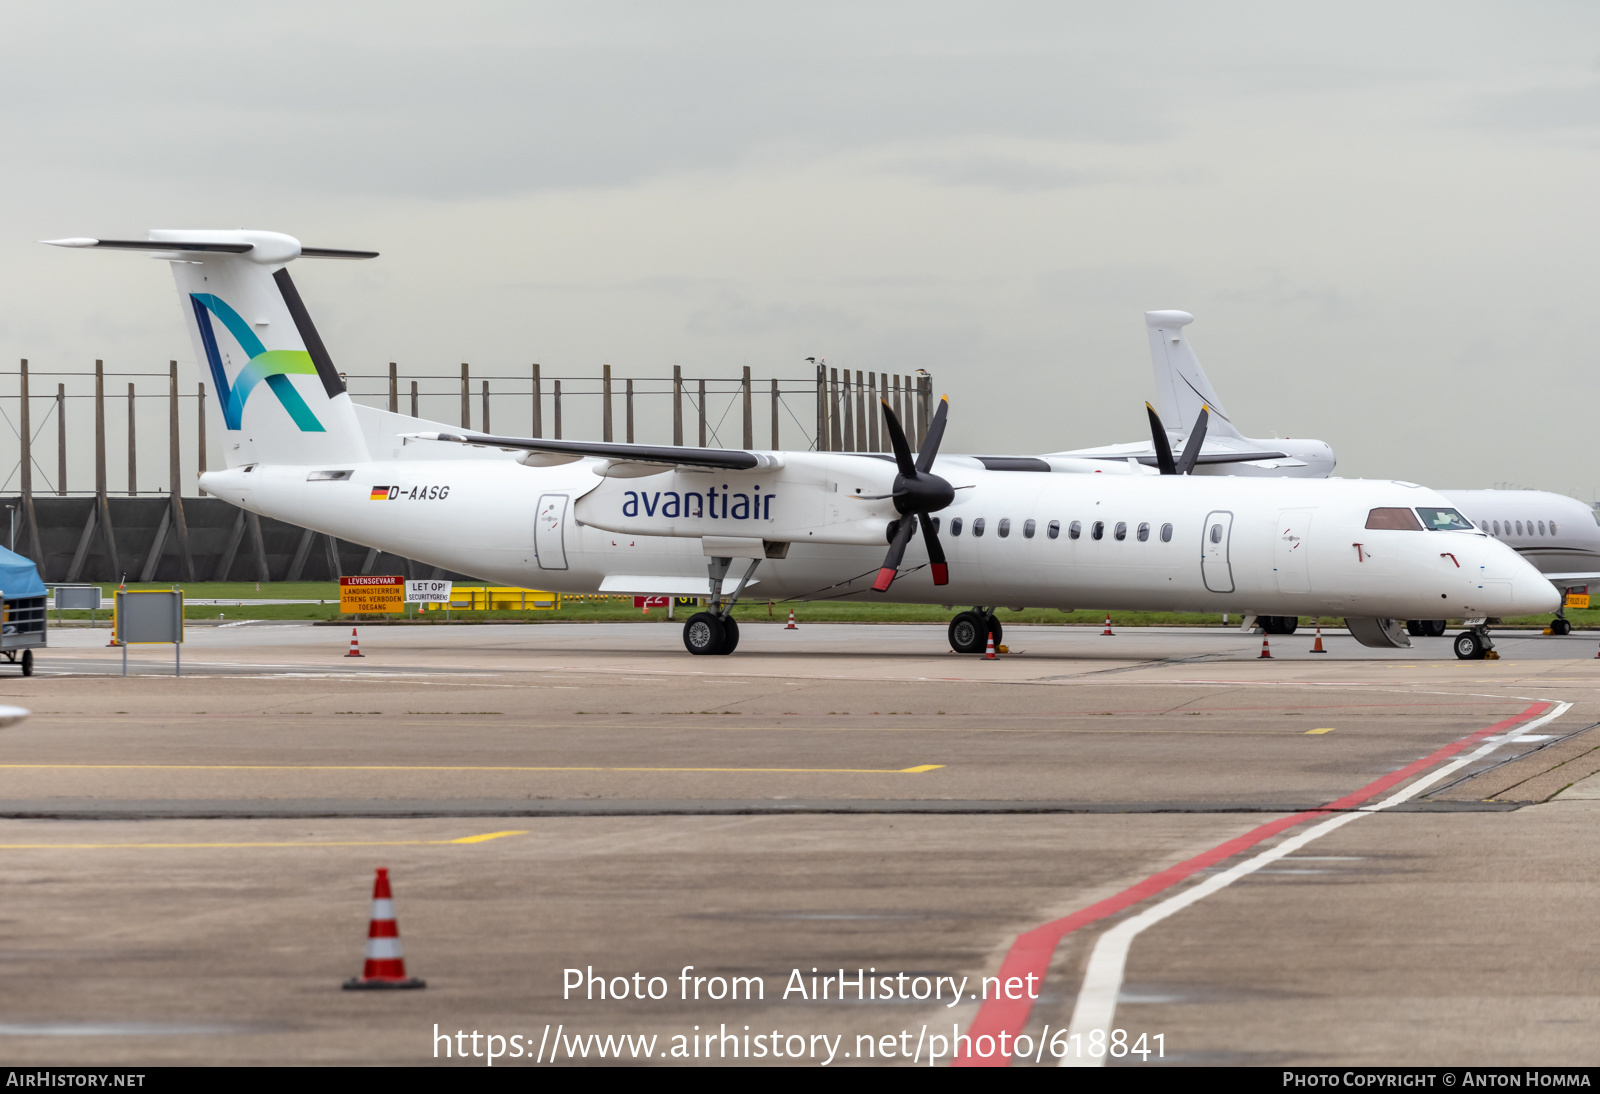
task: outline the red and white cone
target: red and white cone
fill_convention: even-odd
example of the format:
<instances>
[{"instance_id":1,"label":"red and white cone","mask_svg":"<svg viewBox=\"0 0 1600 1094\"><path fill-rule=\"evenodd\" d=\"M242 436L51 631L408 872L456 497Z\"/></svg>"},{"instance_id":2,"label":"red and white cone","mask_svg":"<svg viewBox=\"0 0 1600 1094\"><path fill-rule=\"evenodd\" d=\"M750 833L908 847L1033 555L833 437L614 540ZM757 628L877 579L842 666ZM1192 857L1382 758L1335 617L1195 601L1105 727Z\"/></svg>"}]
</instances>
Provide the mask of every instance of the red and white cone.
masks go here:
<instances>
[{"instance_id":1,"label":"red and white cone","mask_svg":"<svg viewBox=\"0 0 1600 1094\"><path fill-rule=\"evenodd\" d=\"M996 650L993 631L991 629L987 635L987 640L986 651L983 657L984 660L997 660Z\"/></svg>"},{"instance_id":2,"label":"red and white cone","mask_svg":"<svg viewBox=\"0 0 1600 1094\"><path fill-rule=\"evenodd\" d=\"M796 624L793 609L790 610L787 625L782 629L789 630L793 630L798 629Z\"/></svg>"},{"instance_id":3,"label":"red and white cone","mask_svg":"<svg viewBox=\"0 0 1600 1094\"><path fill-rule=\"evenodd\" d=\"M1596 659L1600 659L1600 651L1597 651L1596 658Z\"/></svg>"},{"instance_id":4,"label":"red and white cone","mask_svg":"<svg viewBox=\"0 0 1600 1094\"><path fill-rule=\"evenodd\" d=\"M1267 638L1264 637L1261 651L1257 659L1273 659L1270 650Z\"/></svg>"},{"instance_id":5,"label":"red and white cone","mask_svg":"<svg viewBox=\"0 0 1600 1094\"><path fill-rule=\"evenodd\" d=\"M1114 633L1112 629L1109 613L1106 613L1104 629L1102 632L1102 636L1114 636Z\"/></svg>"},{"instance_id":6,"label":"red and white cone","mask_svg":"<svg viewBox=\"0 0 1600 1094\"><path fill-rule=\"evenodd\" d=\"M1316 629L1316 635L1314 645L1309 652L1319 654L1327 652L1323 646L1320 631L1320 625Z\"/></svg>"},{"instance_id":7,"label":"red and white cone","mask_svg":"<svg viewBox=\"0 0 1600 1094\"><path fill-rule=\"evenodd\" d=\"M346 981L342 986L346 990L381 989L414 989L427 987L425 981L406 975L400 939L394 911L387 868L377 868L363 975Z\"/></svg>"},{"instance_id":8,"label":"red and white cone","mask_svg":"<svg viewBox=\"0 0 1600 1094\"><path fill-rule=\"evenodd\" d=\"M350 657L361 657L365 656L360 652L356 628L353 627L350 642L349 650L345 656Z\"/></svg>"}]
</instances>

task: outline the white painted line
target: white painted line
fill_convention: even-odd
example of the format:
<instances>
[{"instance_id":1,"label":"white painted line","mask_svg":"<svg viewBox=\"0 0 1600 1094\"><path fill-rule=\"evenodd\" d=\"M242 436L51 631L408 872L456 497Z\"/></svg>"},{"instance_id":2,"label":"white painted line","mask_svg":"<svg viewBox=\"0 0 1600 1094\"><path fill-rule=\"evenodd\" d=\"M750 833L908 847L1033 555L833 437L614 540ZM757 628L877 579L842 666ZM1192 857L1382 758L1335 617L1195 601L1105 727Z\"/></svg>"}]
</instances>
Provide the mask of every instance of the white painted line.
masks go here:
<instances>
[{"instance_id":1,"label":"white painted line","mask_svg":"<svg viewBox=\"0 0 1600 1094\"><path fill-rule=\"evenodd\" d=\"M1079 1045L1088 1045L1091 1031L1099 1030L1109 1037L1124 976L1126 960L1133 941L1142 932L1183 909L1354 821L1404 802L1471 763L1564 714L1573 705L1564 701L1546 714L1525 724L1519 732L1487 740L1476 750L1419 779L1378 804L1335 816L1150 908L1102 933L1093 949L1066 1037L1079 1036ZM1062 1067L1102 1067L1107 1057L1068 1055L1061 1060Z\"/></svg>"}]
</instances>

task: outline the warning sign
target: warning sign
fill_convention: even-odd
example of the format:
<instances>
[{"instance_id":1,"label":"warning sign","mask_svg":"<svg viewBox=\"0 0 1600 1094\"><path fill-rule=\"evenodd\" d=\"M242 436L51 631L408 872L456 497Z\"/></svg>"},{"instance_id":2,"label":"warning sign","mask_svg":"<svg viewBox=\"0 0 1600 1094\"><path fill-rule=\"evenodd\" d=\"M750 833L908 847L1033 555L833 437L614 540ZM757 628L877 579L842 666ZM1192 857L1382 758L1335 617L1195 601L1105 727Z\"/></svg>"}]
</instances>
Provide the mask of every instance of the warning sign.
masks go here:
<instances>
[{"instance_id":1,"label":"warning sign","mask_svg":"<svg viewBox=\"0 0 1600 1094\"><path fill-rule=\"evenodd\" d=\"M340 578L340 609L342 613L403 613L406 593L406 579L402 576L355 576Z\"/></svg>"}]
</instances>

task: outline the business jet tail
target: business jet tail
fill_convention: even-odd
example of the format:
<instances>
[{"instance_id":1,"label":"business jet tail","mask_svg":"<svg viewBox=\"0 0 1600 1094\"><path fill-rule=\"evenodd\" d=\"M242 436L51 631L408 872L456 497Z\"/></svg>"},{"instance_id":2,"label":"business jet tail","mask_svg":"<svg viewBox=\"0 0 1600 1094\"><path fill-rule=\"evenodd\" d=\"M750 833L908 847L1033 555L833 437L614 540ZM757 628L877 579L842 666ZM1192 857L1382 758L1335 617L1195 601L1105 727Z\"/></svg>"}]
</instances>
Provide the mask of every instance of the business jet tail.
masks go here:
<instances>
[{"instance_id":1,"label":"business jet tail","mask_svg":"<svg viewBox=\"0 0 1600 1094\"><path fill-rule=\"evenodd\" d=\"M278 233L242 230L153 230L148 240L71 239L46 241L59 246L139 251L170 261L202 377L207 377L208 423L218 432L229 468L261 462L330 466L369 459L366 442L344 384L286 268L299 257L360 259L375 257L375 253L303 247L297 239Z\"/></svg>"},{"instance_id":2,"label":"business jet tail","mask_svg":"<svg viewBox=\"0 0 1600 1094\"><path fill-rule=\"evenodd\" d=\"M1214 437L1243 438L1221 405L1182 328L1193 322L1193 315L1180 311L1152 311L1144 313L1156 385L1156 408L1164 421L1183 424L1195 421L1203 408L1210 409L1209 432Z\"/></svg>"}]
</instances>

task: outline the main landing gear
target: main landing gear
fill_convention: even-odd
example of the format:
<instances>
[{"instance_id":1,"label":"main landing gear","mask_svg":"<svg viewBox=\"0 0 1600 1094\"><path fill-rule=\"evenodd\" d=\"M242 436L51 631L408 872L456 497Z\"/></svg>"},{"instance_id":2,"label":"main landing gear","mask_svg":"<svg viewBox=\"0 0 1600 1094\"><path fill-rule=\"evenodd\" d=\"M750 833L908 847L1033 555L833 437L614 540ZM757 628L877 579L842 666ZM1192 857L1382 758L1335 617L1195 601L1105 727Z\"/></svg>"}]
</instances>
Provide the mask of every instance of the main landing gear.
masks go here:
<instances>
[{"instance_id":1,"label":"main landing gear","mask_svg":"<svg viewBox=\"0 0 1600 1094\"><path fill-rule=\"evenodd\" d=\"M1453 650L1458 659L1467 660L1490 659L1498 659L1499 655L1495 651L1489 636L1487 624L1476 624L1457 636L1453 642Z\"/></svg>"},{"instance_id":2,"label":"main landing gear","mask_svg":"<svg viewBox=\"0 0 1600 1094\"><path fill-rule=\"evenodd\" d=\"M1427 636L1436 637L1443 636L1447 629L1447 620L1408 620L1405 625L1407 633L1413 636Z\"/></svg>"},{"instance_id":3,"label":"main landing gear","mask_svg":"<svg viewBox=\"0 0 1600 1094\"><path fill-rule=\"evenodd\" d=\"M993 609L980 606L957 614L950 624L948 632L950 645L955 652L966 654L983 654L986 649L988 636L992 633L996 647L1000 645L1003 631L1001 623L993 614Z\"/></svg>"},{"instance_id":4,"label":"main landing gear","mask_svg":"<svg viewBox=\"0 0 1600 1094\"><path fill-rule=\"evenodd\" d=\"M710 586L710 610L696 613L686 621L683 631L683 642L689 653L697 655L725 655L733 653L739 643L739 626L730 613L760 562L759 558L751 560L732 595L723 600L721 588L732 562L732 558L718 557L710 560L708 567Z\"/></svg>"}]
</instances>

